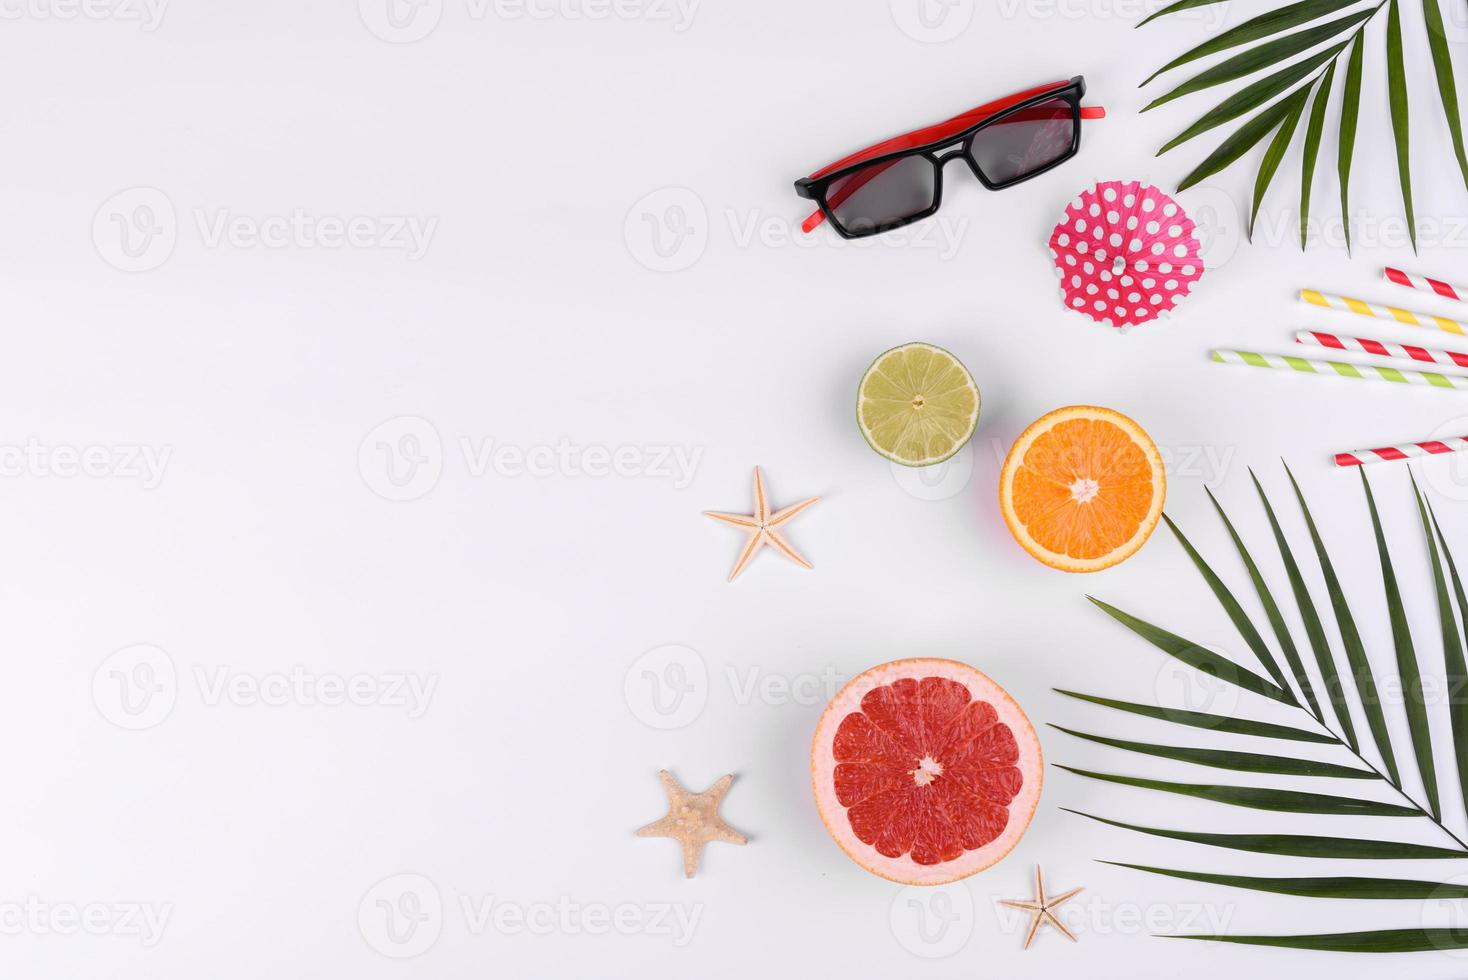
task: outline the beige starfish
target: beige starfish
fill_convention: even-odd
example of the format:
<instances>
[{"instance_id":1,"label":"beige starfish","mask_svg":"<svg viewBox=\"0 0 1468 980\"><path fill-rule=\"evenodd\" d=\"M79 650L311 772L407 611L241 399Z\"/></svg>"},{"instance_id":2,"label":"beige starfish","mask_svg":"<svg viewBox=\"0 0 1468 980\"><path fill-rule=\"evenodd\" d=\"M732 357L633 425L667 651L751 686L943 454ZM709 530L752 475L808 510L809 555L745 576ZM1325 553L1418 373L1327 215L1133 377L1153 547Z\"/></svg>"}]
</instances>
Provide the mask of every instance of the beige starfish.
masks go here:
<instances>
[{"instance_id":1,"label":"beige starfish","mask_svg":"<svg viewBox=\"0 0 1468 980\"><path fill-rule=\"evenodd\" d=\"M727 581L734 581L754 554L764 545L769 545L791 560L808 569L814 567L789 545L776 529L822 498L813 497L771 514L765 492L761 470L756 465L754 472L755 513L750 516L708 511L703 513L710 518L743 529L749 537Z\"/></svg>"},{"instance_id":2,"label":"beige starfish","mask_svg":"<svg viewBox=\"0 0 1468 980\"><path fill-rule=\"evenodd\" d=\"M727 825L718 814L719 807L734 778L733 774L725 775L703 793L691 794L665 769L659 775L669 802L669 813L664 817L637 830L638 837L670 837L682 845L685 875L688 879L695 875L703 847L708 841L720 841L740 845L747 844L747 838Z\"/></svg>"},{"instance_id":3,"label":"beige starfish","mask_svg":"<svg viewBox=\"0 0 1468 980\"><path fill-rule=\"evenodd\" d=\"M1073 942L1077 941L1076 937L1062 922L1053 910L1082 891L1082 887L1075 888L1060 895L1047 898L1044 892L1043 880L1040 868L1037 864L1035 871L1035 883L1036 897L1035 901L1000 900L1000 904L1030 912L1032 917L1023 948L1028 950L1040 926L1047 921Z\"/></svg>"}]
</instances>

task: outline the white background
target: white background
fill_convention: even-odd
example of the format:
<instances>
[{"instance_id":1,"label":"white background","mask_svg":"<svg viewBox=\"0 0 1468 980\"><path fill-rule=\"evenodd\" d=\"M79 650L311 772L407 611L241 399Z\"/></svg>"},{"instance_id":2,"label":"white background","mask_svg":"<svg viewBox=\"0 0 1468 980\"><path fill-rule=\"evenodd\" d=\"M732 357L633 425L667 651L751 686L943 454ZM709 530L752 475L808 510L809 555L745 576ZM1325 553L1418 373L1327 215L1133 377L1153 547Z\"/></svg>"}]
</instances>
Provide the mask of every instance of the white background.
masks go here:
<instances>
[{"instance_id":1,"label":"white background","mask_svg":"<svg viewBox=\"0 0 1468 980\"><path fill-rule=\"evenodd\" d=\"M1045 569L1012 544L994 501L999 459L1027 422L1065 403L1108 404L1143 423L1172 460L1168 509L1259 613L1204 488L1228 505L1282 598L1288 592L1245 468L1259 471L1297 548L1308 546L1278 459L1289 459L1316 509L1379 667L1392 664L1376 561L1356 476L1330 467L1330 452L1468 430L1468 402L1456 394L1213 366L1212 345L1285 351L1292 329L1315 324L1400 340L1423 335L1296 308L1293 291L1308 286L1428 306L1378 279L1383 262L1463 279L1468 198L1449 152L1416 3L1406 2L1421 257L1403 245L1378 22L1372 29L1353 193L1359 250L1339 247L1332 110L1314 200L1328 239L1302 255L1293 240L1300 150L1287 157L1254 247L1240 242L1250 161L1181 196L1206 229L1212 270L1173 320L1119 336L1061 309L1044 243L1065 202L1094 179L1145 178L1169 188L1217 142L1215 133L1157 160L1153 150L1212 104L1204 95L1140 116L1139 80L1170 57L1265 8L1240 2L1133 31L1141 10L1125 0L960 0L934 28L918 28L908 0L704 2L692 10L633 4L599 19L434 0L393 28L377 1L174 3L144 24L141 9L7 0L0 29L4 193L0 195L0 285L8 345L0 366L0 575L8 664L0 694L8 803L0 811L0 970L6 977L515 976L1223 976L1288 969L1462 975L1450 953L1382 959L1164 941L1152 933L1337 931L1450 923L1454 908L1272 897L1113 869L1095 859L1265 874L1464 875L1463 862L1352 864L1242 854L1143 837L1061 812L1062 806L1165 827L1445 839L1425 822L1278 816L1091 782L1050 767L1036 820L1008 860L945 893L912 894L856 868L825 835L809 794L808 738L834 683L889 658L934 654L975 663L1027 707L1052 762L1166 778L1284 784L1138 757L1063 736L1044 723L1162 742L1257 748L1070 702L1051 687L1198 706L1205 694L1083 600L1087 591L1253 664L1166 530L1125 566L1085 579ZM855 148L1017 89L1082 72L1109 118L1087 125L1080 157L1039 180L993 195L952 166L943 211L928 234L857 247L790 234L804 214L790 181ZM940 474L896 472L866 447L852 420L856 380L879 351L918 338L955 351L983 388L983 416L970 452ZM710 845L698 878L683 881L675 844L632 835L664 812L659 767L696 789L737 772L724 812L750 846ZM1405 467L1376 470L1376 485L1423 660L1436 672L1442 651ZM740 539L699 511L747 508L756 463L776 504L824 495L789 531L814 572L766 554L725 585ZM1036 861L1056 888L1087 887L1066 910L1080 945L1046 932L1031 951L996 897L1026 897ZM1468 560L1468 471L1441 461L1420 468L1460 559ZM299 211L304 221L363 219L356 244L328 248L299 228L265 246L249 235ZM681 644L693 701L659 716L644 672L675 679L654 649ZM491 448L568 447L547 474L478 464ZM1466 827L1442 718L1435 716L1444 806L1459 833ZM1213 709L1302 724L1290 709L1214 694ZM276 681L358 684L358 703L328 704ZM416 480L394 486L381 443L422 456ZM387 935L381 900L399 910L419 899L420 930ZM582 465L621 448L624 475L585 476ZM628 934L587 934L586 912L622 916ZM653 464L667 446L697 461L683 479ZM393 246L399 218L426 232L421 253ZM160 936L129 922L130 906L168 915ZM393 687L407 676L434 686L416 706ZM91 475L69 475L66 451L92 448ZM151 479L127 458L144 450L167 463ZM68 928L67 910L96 916L98 936ZM1404 720L1392 709L1399 756L1411 772ZM1367 783L1307 787L1391 798Z\"/></svg>"}]
</instances>

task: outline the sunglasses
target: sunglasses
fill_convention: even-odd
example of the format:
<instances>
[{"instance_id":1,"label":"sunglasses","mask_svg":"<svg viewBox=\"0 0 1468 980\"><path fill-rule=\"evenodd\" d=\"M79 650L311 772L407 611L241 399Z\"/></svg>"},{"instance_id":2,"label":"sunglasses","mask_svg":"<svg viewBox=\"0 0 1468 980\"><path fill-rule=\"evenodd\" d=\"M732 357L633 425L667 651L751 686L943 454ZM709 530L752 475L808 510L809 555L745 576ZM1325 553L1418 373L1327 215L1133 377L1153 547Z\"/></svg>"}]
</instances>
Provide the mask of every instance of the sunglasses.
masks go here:
<instances>
[{"instance_id":1,"label":"sunglasses","mask_svg":"<svg viewBox=\"0 0 1468 980\"><path fill-rule=\"evenodd\" d=\"M816 202L820 209L805 220L801 228L808 234L828 218L839 235L849 239L879 234L931 216L941 205L943 166L961 156L981 183L990 190L1000 190L1044 173L1076 155L1080 146L1081 120L1105 118L1104 108L1080 106L1086 88L1083 75L1069 81L1033 88L975 108L946 121L884 141L845 158L795 182L797 195Z\"/></svg>"}]
</instances>

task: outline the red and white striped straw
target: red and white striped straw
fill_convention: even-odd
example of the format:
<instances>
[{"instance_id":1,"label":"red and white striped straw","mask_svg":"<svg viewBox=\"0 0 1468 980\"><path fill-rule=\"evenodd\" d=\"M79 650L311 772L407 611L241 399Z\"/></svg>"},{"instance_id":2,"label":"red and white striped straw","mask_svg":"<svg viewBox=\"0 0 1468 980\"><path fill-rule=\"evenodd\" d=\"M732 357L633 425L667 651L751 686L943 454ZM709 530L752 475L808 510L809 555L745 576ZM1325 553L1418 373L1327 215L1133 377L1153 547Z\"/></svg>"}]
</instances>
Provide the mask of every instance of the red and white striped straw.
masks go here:
<instances>
[{"instance_id":1,"label":"red and white striped straw","mask_svg":"<svg viewBox=\"0 0 1468 980\"><path fill-rule=\"evenodd\" d=\"M1392 267L1384 267L1383 272L1385 278L1391 282L1410 288L1431 292L1443 297L1460 302L1468 302L1464 297L1468 295L1468 288L1460 287L1428 277L1408 273Z\"/></svg>"},{"instance_id":2,"label":"red and white striped straw","mask_svg":"<svg viewBox=\"0 0 1468 980\"><path fill-rule=\"evenodd\" d=\"M1447 454L1468 449L1468 438L1460 437L1452 437L1447 439L1338 453L1334 457L1336 465L1340 467L1359 466L1372 463L1408 460L1427 456Z\"/></svg>"},{"instance_id":3,"label":"red and white striped straw","mask_svg":"<svg viewBox=\"0 0 1468 980\"><path fill-rule=\"evenodd\" d=\"M1429 349L1413 345L1385 342L1365 338L1341 336L1323 332L1300 330L1294 336L1297 343L1362 353L1378 356L1399 358L1451 367L1468 368L1468 353Z\"/></svg>"}]
</instances>

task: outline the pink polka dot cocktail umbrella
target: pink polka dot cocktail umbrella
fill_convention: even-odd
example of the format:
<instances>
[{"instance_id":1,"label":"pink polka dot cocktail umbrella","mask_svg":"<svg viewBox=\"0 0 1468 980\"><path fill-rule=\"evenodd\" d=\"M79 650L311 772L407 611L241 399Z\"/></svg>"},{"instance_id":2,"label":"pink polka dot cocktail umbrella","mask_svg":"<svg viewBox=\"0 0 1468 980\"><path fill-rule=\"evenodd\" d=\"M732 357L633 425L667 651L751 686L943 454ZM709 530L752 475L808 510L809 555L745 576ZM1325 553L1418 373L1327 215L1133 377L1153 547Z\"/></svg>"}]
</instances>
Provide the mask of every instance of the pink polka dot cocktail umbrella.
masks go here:
<instances>
[{"instance_id":1,"label":"pink polka dot cocktail umbrella","mask_svg":"<svg viewBox=\"0 0 1468 980\"><path fill-rule=\"evenodd\" d=\"M1055 227L1049 243L1061 284L1064 306L1112 327L1125 328L1166 315L1183 299L1202 276L1203 266L1195 224L1171 197L1154 186L1135 181L1105 181L1085 191L1068 205L1064 217Z\"/></svg>"}]
</instances>

